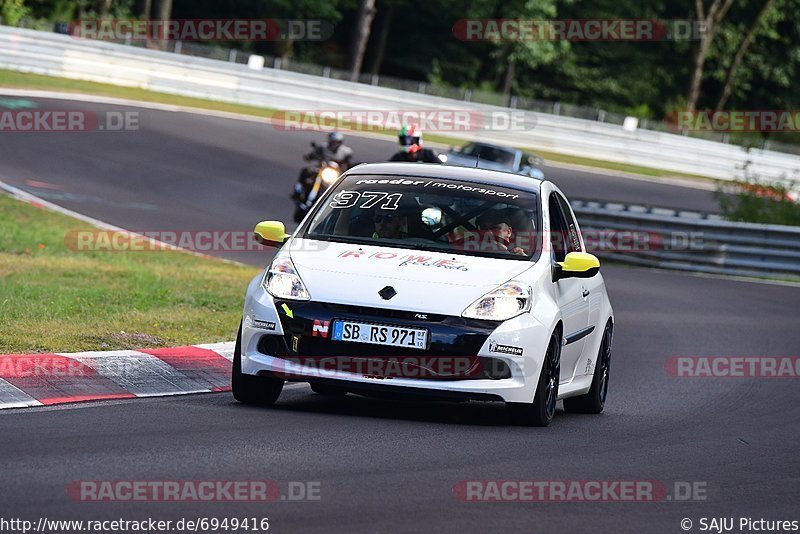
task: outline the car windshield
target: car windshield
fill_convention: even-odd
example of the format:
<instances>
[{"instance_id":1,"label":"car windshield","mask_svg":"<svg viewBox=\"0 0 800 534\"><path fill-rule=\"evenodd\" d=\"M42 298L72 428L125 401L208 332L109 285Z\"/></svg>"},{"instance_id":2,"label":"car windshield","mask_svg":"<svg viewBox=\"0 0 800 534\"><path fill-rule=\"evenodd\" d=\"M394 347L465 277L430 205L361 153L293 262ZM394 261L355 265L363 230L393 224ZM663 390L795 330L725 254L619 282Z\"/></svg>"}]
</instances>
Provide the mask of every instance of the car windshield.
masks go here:
<instances>
[{"instance_id":1,"label":"car windshield","mask_svg":"<svg viewBox=\"0 0 800 534\"><path fill-rule=\"evenodd\" d=\"M461 152L464 155L477 157L482 160L488 161L508 167L513 167L516 153L515 151L487 145L475 144L471 144L464 147Z\"/></svg>"},{"instance_id":2,"label":"car windshield","mask_svg":"<svg viewBox=\"0 0 800 534\"><path fill-rule=\"evenodd\" d=\"M344 178L318 208L303 237L311 239L385 246L509 259L530 260L537 250L538 195L534 192L458 180L399 176L376 176L357 175Z\"/></svg>"}]
</instances>

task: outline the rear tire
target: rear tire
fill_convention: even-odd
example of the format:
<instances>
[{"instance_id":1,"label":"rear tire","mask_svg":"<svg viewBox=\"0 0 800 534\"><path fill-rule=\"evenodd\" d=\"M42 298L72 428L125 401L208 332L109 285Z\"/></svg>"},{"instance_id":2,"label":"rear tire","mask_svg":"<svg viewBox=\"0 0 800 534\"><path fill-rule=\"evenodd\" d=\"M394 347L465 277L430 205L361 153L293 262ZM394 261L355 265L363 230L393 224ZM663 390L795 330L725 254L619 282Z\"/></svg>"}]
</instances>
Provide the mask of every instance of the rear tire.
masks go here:
<instances>
[{"instance_id":1,"label":"rear tire","mask_svg":"<svg viewBox=\"0 0 800 534\"><path fill-rule=\"evenodd\" d=\"M284 381L271 376L244 375L241 370L242 328L240 323L234 354L232 369L232 392L235 399L242 403L263 406L271 406L276 402L282 391Z\"/></svg>"},{"instance_id":2,"label":"rear tire","mask_svg":"<svg viewBox=\"0 0 800 534\"><path fill-rule=\"evenodd\" d=\"M339 397L347 395L347 391L339 387L312 383L310 384L312 391L320 395L327 396Z\"/></svg>"},{"instance_id":3,"label":"rear tire","mask_svg":"<svg viewBox=\"0 0 800 534\"><path fill-rule=\"evenodd\" d=\"M613 325L610 320L605 327L599 351L592 382L590 389L586 394L580 396L564 399L564 408L566 412L571 413L598 414L603 411L607 395L612 343L613 339Z\"/></svg>"},{"instance_id":4,"label":"rear tire","mask_svg":"<svg viewBox=\"0 0 800 534\"><path fill-rule=\"evenodd\" d=\"M556 331L551 337L532 403L506 403L509 414L513 423L525 426L544 427L548 426L554 417L558 395L558 390L560 371L561 335Z\"/></svg>"}]
</instances>

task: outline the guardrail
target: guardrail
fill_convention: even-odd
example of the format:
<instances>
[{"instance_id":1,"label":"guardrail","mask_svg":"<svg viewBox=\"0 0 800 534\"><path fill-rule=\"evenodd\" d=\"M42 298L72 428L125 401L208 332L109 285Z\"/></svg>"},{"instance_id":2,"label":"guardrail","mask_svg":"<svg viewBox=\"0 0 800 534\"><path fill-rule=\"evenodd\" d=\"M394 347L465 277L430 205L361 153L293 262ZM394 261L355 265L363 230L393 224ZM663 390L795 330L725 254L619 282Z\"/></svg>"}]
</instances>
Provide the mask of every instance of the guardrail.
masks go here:
<instances>
[{"instance_id":1,"label":"guardrail","mask_svg":"<svg viewBox=\"0 0 800 534\"><path fill-rule=\"evenodd\" d=\"M582 157L661 169L667 171L702 175L725 180L742 178L746 167L754 174L775 180L800 182L800 156L757 149L746 150L738 146L648 130L627 131L617 125L475 103L268 68L255 70L240 64L70 37L58 34L0 26L0 68L142 88L167 93L282 110L460 110L483 114L487 119L497 112L522 114L527 130L484 130L464 132L447 132L448 136L465 140L479 140Z\"/></svg>"},{"instance_id":2,"label":"guardrail","mask_svg":"<svg viewBox=\"0 0 800 534\"><path fill-rule=\"evenodd\" d=\"M693 212L577 200L573 200L572 205L580 224L589 251L608 259L639 265L679 270L739 276L800 279L800 227L734 222L723 220L718 216Z\"/></svg>"}]
</instances>

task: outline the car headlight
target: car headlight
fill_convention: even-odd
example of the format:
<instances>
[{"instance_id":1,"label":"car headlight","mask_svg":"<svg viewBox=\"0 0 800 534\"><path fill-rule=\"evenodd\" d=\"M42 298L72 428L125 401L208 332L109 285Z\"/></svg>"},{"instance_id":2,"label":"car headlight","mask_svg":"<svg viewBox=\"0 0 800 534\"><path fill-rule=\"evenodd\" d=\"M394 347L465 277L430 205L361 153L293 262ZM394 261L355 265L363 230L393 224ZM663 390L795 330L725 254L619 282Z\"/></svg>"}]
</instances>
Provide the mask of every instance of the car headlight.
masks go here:
<instances>
[{"instance_id":1,"label":"car headlight","mask_svg":"<svg viewBox=\"0 0 800 534\"><path fill-rule=\"evenodd\" d=\"M448 160L448 156L445 154L439 154L438 157L441 163L446 163Z\"/></svg>"},{"instance_id":2,"label":"car headlight","mask_svg":"<svg viewBox=\"0 0 800 534\"><path fill-rule=\"evenodd\" d=\"M300 278L289 256L282 256L275 259L269 269L261 284L268 293L277 298L293 300L310 300L310 296L304 284Z\"/></svg>"},{"instance_id":3,"label":"car headlight","mask_svg":"<svg viewBox=\"0 0 800 534\"><path fill-rule=\"evenodd\" d=\"M339 170L329 166L322 169L320 175L323 182L327 185L331 185L339 176Z\"/></svg>"},{"instance_id":4,"label":"car headlight","mask_svg":"<svg viewBox=\"0 0 800 534\"><path fill-rule=\"evenodd\" d=\"M530 310L532 305L532 290L530 286L519 282L512 281L504 284L480 298L464 310L462 318L502 321L510 319Z\"/></svg>"}]
</instances>

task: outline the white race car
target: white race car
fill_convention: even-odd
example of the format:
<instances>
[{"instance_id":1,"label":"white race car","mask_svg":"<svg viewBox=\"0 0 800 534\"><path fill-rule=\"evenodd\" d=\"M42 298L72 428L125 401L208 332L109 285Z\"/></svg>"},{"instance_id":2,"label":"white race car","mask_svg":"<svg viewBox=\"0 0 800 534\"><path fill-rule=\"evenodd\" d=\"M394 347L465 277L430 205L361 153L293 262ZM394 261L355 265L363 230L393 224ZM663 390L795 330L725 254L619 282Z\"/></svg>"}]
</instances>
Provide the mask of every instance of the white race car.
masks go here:
<instances>
[{"instance_id":1,"label":"white race car","mask_svg":"<svg viewBox=\"0 0 800 534\"><path fill-rule=\"evenodd\" d=\"M545 427L551 422L560 398L567 412L600 413L607 395L614 317L596 257L586 253L579 227L566 198L553 183L496 171L418 164L365 164L349 170L321 198L291 237L280 222L261 222L255 227L256 240L280 248L270 266L249 284L234 356L232 381L233 395L241 402L271 406L279 397L285 381L309 382L316 393L330 395L346 394L412 396L430 399L504 401L516 423Z\"/></svg>"}]
</instances>

